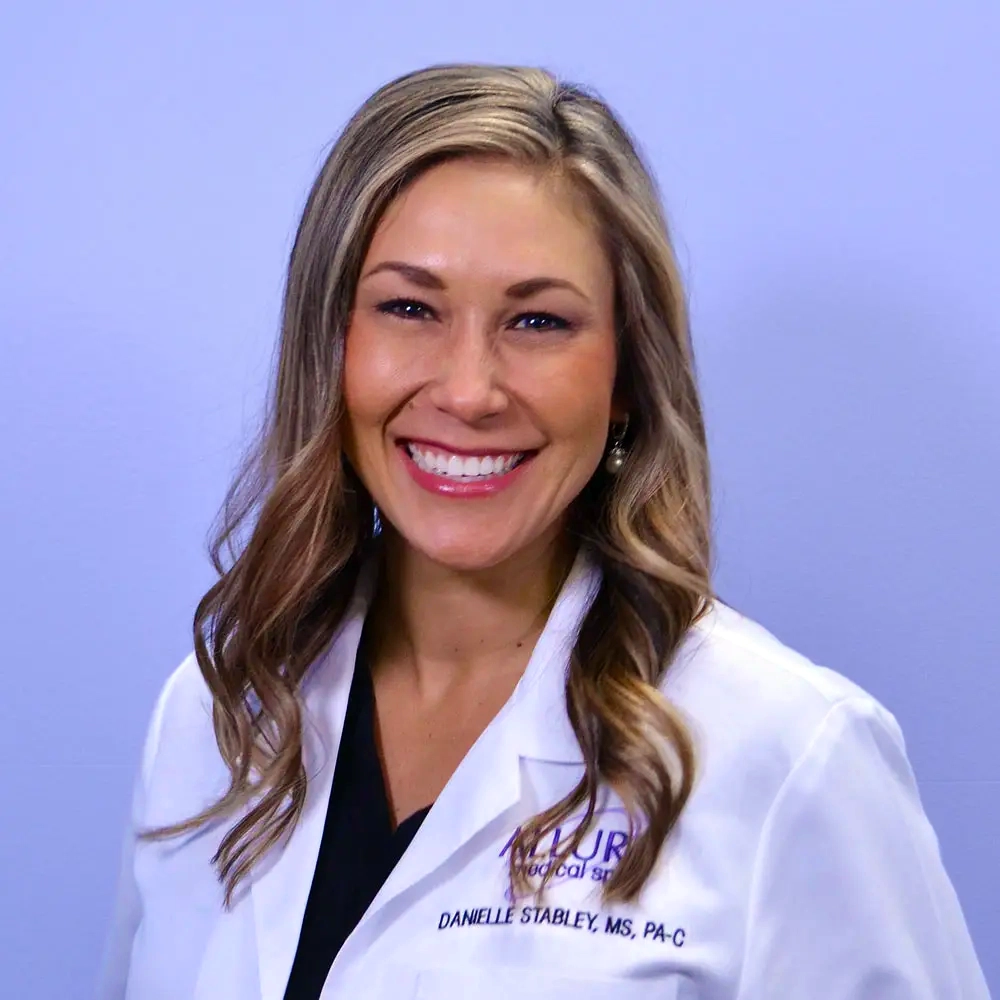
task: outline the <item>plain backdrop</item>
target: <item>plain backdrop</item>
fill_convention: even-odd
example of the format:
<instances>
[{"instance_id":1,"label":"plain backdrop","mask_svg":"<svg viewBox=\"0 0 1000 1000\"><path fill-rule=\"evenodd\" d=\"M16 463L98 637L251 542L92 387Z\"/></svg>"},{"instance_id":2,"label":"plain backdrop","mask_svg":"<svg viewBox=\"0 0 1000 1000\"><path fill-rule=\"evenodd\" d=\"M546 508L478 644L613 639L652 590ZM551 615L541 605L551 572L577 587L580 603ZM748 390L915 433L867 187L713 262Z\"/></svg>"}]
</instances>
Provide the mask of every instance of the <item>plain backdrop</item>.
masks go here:
<instances>
[{"instance_id":1,"label":"plain backdrop","mask_svg":"<svg viewBox=\"0 0 1000 1000\"><path fill-rule=\"evenodd\" d=\"M2 669L0 704L0 995L65 1000L90 996L109 910L129 792L152 702L166 676L191 648L190 616L211 575L203 550L206 532L257 412L270 368L286 256L305 194L331 140L368 92L399 73L444 60L536 63L599 89L637 134L661 184L688 286L717 487L718 591L788 643L860 683L895 712L989 980L1000 993L1000 680L998 675L1000 382L1000 5L993 0L728 0L581 0L234 2L216 1L31 3L7 4L0 15L0 477Z\"/></svg>"}]
</instances>

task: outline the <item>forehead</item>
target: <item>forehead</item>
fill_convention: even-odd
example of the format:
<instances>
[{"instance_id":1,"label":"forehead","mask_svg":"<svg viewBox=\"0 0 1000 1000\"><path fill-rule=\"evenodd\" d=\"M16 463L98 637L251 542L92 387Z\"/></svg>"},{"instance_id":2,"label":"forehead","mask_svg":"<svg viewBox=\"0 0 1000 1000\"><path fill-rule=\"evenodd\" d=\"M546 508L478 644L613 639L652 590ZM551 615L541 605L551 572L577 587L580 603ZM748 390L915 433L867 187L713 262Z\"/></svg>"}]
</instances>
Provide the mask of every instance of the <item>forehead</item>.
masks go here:
<instances>
[{"instance_id":1,"label":"forehead","mask_svg":"<svg viewBox=\"0 0 1000 1000\"><path fill-rule=\"evenodd\" d=\"M441 164L420 175L388 208L375 231L368 252L369 261L398 258L429 268L475 270L514 280L536 273L573 277L593 283L610 280L610 267L595 217L584 197L564 174L507 161L488 159L458 159Z\"/></svg>"}]
</instances>

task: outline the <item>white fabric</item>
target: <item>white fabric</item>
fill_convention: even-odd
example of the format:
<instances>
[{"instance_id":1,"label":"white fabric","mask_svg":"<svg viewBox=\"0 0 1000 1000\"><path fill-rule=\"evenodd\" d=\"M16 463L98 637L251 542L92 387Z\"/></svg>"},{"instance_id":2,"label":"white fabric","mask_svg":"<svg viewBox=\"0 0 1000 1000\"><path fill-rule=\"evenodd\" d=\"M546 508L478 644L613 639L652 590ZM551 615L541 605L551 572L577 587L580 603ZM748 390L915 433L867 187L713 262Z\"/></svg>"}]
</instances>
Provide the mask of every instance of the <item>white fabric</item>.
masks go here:
<instances>
[{"instance_id":1,"label":"white fabric","mask_svg":"<svg viewBox=\"0 0 1000 1000\"><path fill-rule=\"evenodd\" d=\"M583 773L580 752L564 712L563 683L569 649L600 578L595 567L580 557L513 696L475 744L435 803L405 855L337 957L323 993L324 1000L444 1000L534 998L562 1000L989 1000L961 910L924 811L897 722L874 698L835 671L816 666L728 607L716 603L688 634L662 690L686 717L696 740L699 764L695 791L638 903L608 908L596 892L624 845L628 825L615 798L605 793L597 824L543 902L506 900L506 846L519 823L562 797ZM98 1000L282 1000L318 851L366 601L363 585L330 646L302 687L309 720L304 742L309 781L305 810L288 844L267 859L227 912L210 860L231 820L169 843L136 842L133 830L189 817L216 798L228 781L211 726L211 699L192 656L185 660L167 683L154 712L139 777L117 911Z\"/></svg>"}]
</instances>

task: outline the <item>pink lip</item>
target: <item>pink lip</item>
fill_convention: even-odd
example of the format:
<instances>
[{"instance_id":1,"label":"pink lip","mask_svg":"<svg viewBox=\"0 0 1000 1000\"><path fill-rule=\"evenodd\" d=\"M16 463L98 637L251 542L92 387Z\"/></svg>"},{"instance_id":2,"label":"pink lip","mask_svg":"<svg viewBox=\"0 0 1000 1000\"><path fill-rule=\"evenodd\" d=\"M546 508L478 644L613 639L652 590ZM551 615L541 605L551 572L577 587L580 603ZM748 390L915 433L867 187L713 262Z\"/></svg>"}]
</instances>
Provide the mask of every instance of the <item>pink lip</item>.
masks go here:
<instances>
[{"instance_id":1,"label":"pink lip","mask_svg":"<svg viewBox=\"0 0 1000 1000\"><path fill-rule=\"evenodd\" d=\"M408 473L418 485L429 492L448 497L473 499L492 496L506 489L519 479L523 469L533 460L534 455L529 455L512 470L506 474L488 477L474 481L464 482L425 471L415 464L404 444L399 444L397 450ZM457 451L451 448L446 449L442 447L441 450L446 450L453 454L476 454ZM494 452L488 454L511 454L508 452Z\"/></svg>"},{"instance_id":2,"label":"pink lip","mask_svg":"<svg viewBox=\"0 0 1000 1000\"><path fill-rule=\"evenodd\" d=\"M464 449L430 439L414 438L400 438L396 442L401 445L408 443L419 445L424 448L434 450L440 453L467 456L490 456L494 457L514 455L529 451L530 449L490 448L481 446L474 449Z\"/></svg>"}]
</instances>

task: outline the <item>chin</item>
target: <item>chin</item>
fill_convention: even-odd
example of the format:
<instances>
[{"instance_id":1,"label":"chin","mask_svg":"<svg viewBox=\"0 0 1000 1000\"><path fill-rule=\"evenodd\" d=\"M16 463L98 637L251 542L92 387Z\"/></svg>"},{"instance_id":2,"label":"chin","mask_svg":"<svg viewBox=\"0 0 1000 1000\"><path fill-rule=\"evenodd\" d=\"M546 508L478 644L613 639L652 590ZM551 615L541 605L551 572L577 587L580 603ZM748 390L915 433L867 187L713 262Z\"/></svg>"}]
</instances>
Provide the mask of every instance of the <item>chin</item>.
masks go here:
<instances>
[{"instance_id":1,"label":"chin","mask_svg":"<svg viewBox=\"0 0 1000 1000\"><path fill-rule=\"evenodd\" d=\"M462 541L456 540L443 544L410 544L426 558L438 565L459 572L473 572L487 570L503 562L514 553L502 547L484 546L481 540Z\"/></svg>"},{"instance_id":2,"label":"chin","mask_svg":"<svg viewBox=\"0 0 1000 1000\"><path fill-rule=\"evenodd\" d=\"M499 537L487 530L445 530L438 532L428 531L428 524L417 526L411 531L395 528L396 533L406 546L437 565L459 572L472 572L488 570L508 560L526 547L522 540L514 537Z\"/></svg>"}]
</instances>

